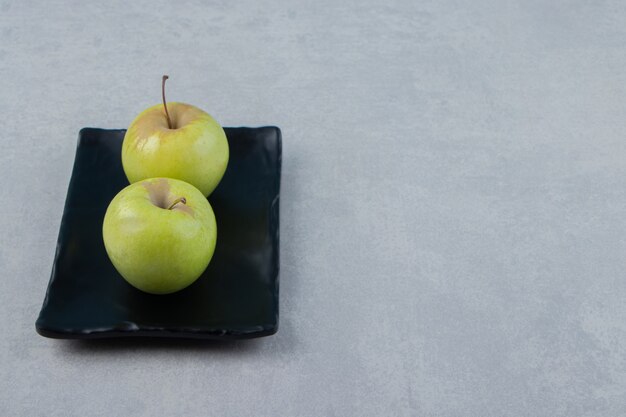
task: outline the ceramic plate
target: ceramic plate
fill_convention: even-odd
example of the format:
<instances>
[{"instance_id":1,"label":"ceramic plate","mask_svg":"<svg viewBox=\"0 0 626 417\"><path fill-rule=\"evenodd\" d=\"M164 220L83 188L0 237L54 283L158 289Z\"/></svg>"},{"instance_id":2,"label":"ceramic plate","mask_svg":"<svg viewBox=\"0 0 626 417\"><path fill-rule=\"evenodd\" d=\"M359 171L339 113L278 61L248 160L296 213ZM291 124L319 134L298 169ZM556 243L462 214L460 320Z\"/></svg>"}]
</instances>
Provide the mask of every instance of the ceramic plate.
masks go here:
<instances>
[{"instance_id":1,"label":"ceramic plate","mask_svg":"<svg viewBox=\"0 0 626 417\"><path fill-rule=\"evenodd\" d=\"M217 218L218 238L213 259L204 274L188 288L170 295L150 295L133 288L118 274L106 254L102 238L102 225L104 214L111 199L128 184L121 165L121 146L125 131L87 128L80 131L75 162L66 200L50 282L36 326L37 332L45 337L78 339L135 336L147 336L222 339L250 338L275 334L278 324L279 225L279 197L281 162L281 131L275 127L255 128L225 128L230 148L230 160L224 178L209 199Z\"/></svg>"}]
</instances>

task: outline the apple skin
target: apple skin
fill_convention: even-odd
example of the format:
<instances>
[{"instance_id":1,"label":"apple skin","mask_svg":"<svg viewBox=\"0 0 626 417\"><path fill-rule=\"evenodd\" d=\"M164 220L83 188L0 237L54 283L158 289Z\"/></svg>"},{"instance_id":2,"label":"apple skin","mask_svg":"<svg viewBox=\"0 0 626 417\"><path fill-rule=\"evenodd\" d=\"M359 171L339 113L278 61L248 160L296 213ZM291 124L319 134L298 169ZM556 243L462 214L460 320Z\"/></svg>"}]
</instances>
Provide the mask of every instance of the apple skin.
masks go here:
<instances>
[{"instance_id":1,"label":"apple skin","mask_svg":"<svg viewBox=\"0 0 626 417\"><path fill-rule=\"evenodd\" d=\"M216 244L217 230L214 213L210 204L204 195L192 185L179 180L164 178L154 178L131 184L118 193L113 199L107 209L103 224L103 239L108 256L117 270L128 283L140 290L153 294L166 294L178 291L193 283L204 271L212 258ZM168 209L179 197L185 197L185 203L181 202Z\"/></svg>"},{"instance_id":2,"label":"apple skin","mask_svg":"<svg viewBox=\"0 0 626 417\"><path fill-rule=\"evenodd\" d=\"M167 177L185 181L196 187L207 197L216 188L223 176L229 160L229 148L224 130L209 114L192 105L175 102L167 103L173 129L169 128L163 104L159 104L146 109L135 118L125 134L122 149L122 164L130 184L152 177Z\"/></svg>"}]
</instances>

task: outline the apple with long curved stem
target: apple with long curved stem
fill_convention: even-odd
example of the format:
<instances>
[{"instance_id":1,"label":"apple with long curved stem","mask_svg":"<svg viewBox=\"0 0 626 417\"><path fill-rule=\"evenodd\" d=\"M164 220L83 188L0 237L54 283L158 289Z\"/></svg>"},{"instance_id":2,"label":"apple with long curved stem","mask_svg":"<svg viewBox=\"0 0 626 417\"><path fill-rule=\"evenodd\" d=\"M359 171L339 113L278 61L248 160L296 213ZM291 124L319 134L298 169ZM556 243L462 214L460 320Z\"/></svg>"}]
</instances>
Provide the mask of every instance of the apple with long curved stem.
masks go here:
<instances>
[{"instance_id":1,"label":"apple with long curved stem","mask_svg":"<svg viewBox=\"0 0 626 417\"><path fill-rule=\"evenodd\" d=\"M203 194L193 186L182 181L168 178L153 178L129 185L116 195L107 209L103 224L103 239L107 253L116 269L129 284L145 292L156 294L167 294L183 289L195 281L207 267L213 255L216 244L217 234L216 220L210 204Z\"/></svg>"},{"instance_id":2,"label":"apple with long curved stem","mask_svg":"<svg viewBox=\"0 0 626 417\"><path fill-rule=\"evenodd\" d=\"M207 197L217 186L225 173L229 158L229 148L224 130L215 119L201 109L188 104L176 102L167 103L165 97L165 82L169 77L165 74L162 79L162 103L146 109L133 120L125 135L122 148L122 162L125 173L130 183L149 178L164 177L182 180L193 185Z\"/></svg>"}]
</instances>

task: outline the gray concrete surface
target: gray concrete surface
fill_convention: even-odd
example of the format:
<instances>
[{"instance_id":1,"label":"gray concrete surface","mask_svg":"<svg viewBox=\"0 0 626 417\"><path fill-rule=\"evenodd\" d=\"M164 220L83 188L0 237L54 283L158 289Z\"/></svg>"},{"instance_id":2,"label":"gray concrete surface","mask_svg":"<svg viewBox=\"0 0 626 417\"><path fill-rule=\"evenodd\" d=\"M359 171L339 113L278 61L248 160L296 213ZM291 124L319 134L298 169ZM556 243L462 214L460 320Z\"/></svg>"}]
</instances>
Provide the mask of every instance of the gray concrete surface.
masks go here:
<instances>
[{"instance_id":1,"label":"gray concrete surface","mask_svg":"<svg viewBox=\"0 0 626 417\"><path fill-rule=\"evenodd\" d=\"M0 416L477 416L626 416L626 3L619 1L281 1L73 2L0 0L0 270ZM284 171L282 195L281 329L273 338L230 344L148 341L85 343L42 339L33 326L46 289L79 128L86 126L125 128L140 110L159 101L160 75L170 74L169 98L198 104L227 126L277 124L284 133Z\"/></svg>"}]
</instances>

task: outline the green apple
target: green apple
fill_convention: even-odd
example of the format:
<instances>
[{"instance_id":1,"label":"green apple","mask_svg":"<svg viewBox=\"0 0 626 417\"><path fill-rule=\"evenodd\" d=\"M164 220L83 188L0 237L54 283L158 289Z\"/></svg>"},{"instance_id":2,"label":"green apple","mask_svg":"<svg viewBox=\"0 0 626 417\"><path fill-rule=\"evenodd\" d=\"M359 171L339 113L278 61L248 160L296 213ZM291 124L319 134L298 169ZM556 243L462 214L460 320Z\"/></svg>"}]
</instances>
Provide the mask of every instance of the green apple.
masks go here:
<instances>
[{"instance_id":1,"label":"green apple","mask_svg":"<svg viewBox=\"0 0 626 417\"><path fill-rule=\"evenodd\" d=\"M195 281L204 271L212 258L216 244L217 230L215 218L211 205L203 194L193 186L183 181L167 178L153 178L131 184L118 193L107 208L103 224L103 237L106 250L110 259L117 270L128 283L143 291L154 294L167 294L183 289Z\"/></svg>"},{"instance_id":2,"label":"green apple","mask_svg":"<svg viewBox=\"0 0 626 417\"><path fill-rule=\"evenodd\" d=\"M167 177L183 180L195 186L207 197L217 186L223 176L227 166L229 157L229 149L227 139L223 129L209 114L194 106L178 102L166 103L164 88L167 77L164 75L162 85L163 104L156 105L145 110L136 117L125 134L122 149L122 161L124 170L130 183L153 177Z\"/></svg>"}]
</instances>

